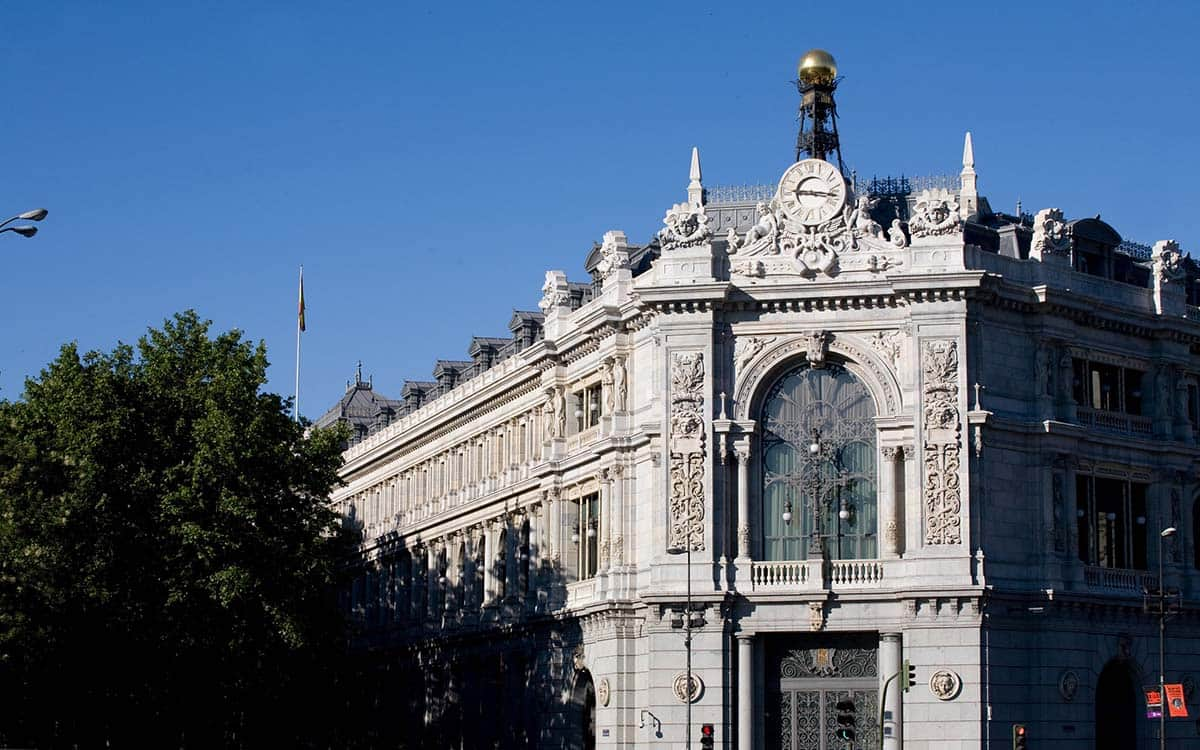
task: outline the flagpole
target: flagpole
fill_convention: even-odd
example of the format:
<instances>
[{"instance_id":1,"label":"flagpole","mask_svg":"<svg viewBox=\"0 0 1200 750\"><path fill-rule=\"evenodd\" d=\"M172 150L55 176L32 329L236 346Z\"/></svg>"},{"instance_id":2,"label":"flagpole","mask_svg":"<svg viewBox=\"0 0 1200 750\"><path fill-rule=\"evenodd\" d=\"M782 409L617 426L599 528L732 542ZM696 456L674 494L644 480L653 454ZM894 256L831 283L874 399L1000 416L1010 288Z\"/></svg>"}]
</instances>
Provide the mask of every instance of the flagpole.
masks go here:
<instances>
[{"instance_id":1,"label":"flagpole","mask_svg":"<svg viewBox=\"0 0 1200 750\"><path fill-rule=\"evenodd\" d=\"M303 287L303 267L301 264L300 269L300 286L298 312L296 326L296 352L295 375L295 386L293 407L294 411L293 417L295 421L300 422L299 411L299 393L300 371L301 339L301 333L304 327L303 322L304 310Z\"/></svg>"}]
</instances>

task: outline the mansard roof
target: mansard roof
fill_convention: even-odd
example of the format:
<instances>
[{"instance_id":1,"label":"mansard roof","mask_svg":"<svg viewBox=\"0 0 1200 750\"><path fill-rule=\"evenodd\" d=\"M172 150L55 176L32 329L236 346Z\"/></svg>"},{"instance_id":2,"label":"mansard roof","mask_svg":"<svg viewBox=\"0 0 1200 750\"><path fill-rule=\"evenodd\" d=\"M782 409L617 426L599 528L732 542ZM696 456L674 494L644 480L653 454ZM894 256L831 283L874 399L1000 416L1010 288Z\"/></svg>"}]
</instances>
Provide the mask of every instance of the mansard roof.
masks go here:
<instances>
[{"instance_id":1,"label":"mansard roof","mask_svg":"<svg viewBox=\"0 0 1200 750\"><path fill-rule=\"evenodd\" d=\"M380 414L389 410L398 411L403 407L403 401L391 399L373 390L373 383L360 381L350 385L341 399L312 425L318 428L330 427L340 421L347 422L357 430L367 430Z\"/></svg>"}]
</instances>

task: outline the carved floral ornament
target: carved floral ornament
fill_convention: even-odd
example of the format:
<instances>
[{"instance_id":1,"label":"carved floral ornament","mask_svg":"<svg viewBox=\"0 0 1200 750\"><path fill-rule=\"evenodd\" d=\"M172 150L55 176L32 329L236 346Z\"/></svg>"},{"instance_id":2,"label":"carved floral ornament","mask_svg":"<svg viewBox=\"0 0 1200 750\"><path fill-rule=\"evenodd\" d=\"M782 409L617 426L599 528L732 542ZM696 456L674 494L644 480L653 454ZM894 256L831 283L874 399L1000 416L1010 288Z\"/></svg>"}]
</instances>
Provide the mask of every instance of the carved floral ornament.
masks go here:
<instances>
[{"instance_id":1,"label":"carved floral ornament","mask_svg":"<svg viewBox=\"0 0 1200 750\"><path fill-rule=\"evenodd\" d=\"M884 364L869 345L865 345L852 335L838 333L816 332L825 336L818 344L823 347L821 355L825 359L830 352L843 358L847 369L864 383L875 399L881 417L896 414L900 403L900 388L891 364ZM749 357L738 368L733 404L736 420L751 420L752 396L764 386L764 379L774 374L776 367L789 359L807 357L814 347L813 332L784 338L776 343L776 337L772 337L756 354Z\"/></svg>"},{"instance_id":2,"label":"carved floral ornament","mask_svg":"<svg viewBox=\"0 0 1200 750\"><path fill-rule=\"evenodd\" d=\"M671 406L669 440L669 479L670 483L668 548L675 551L685 550L704 551L705 485L705 464L703 407L704 403L703 387L705 378L703 354L699 352L674 352L671 359Z\"/></svg>"}]
</instances>

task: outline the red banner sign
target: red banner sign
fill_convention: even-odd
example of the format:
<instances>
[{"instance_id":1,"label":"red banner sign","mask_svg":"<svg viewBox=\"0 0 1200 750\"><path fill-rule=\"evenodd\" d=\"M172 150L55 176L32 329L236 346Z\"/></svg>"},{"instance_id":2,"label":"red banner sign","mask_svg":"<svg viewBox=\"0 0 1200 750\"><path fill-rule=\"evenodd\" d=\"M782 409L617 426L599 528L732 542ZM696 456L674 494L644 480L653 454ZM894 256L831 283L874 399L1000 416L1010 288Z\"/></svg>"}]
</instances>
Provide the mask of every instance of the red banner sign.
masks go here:
<instances>
[{"instance_id":1,"label":"red banner sign","mask_svg":"<svg viewBox=\"0 0 1200 750\"><path fill-rule=\"evenodd\" d=\"M1184 694L1184 690L1181 683L1174 683L1164 685L1167 701L1167 705L1168 715L1172 718L1187 718L1188 714Z\"/></svg>"}]
</instances>

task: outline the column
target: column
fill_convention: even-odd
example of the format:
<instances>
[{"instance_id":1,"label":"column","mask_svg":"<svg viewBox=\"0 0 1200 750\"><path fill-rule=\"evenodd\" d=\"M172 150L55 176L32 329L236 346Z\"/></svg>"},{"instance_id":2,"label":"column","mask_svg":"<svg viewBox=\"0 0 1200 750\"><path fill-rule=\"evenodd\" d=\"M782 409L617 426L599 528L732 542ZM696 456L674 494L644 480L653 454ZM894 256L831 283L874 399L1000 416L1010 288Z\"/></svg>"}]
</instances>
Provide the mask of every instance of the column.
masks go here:
<instances>
[{"instance_id":1,"label":"column","mask_svg":"<svg viewBox=\"0 0 1200 750\"><path fill-rule=\"evenodd\" d=\"M908 553L918 550L923 546L924 520L923 515L923 500L919 465L917 461L917 447L911 443L901 446L903 454L902 466L906 500L903 549Z\"/></svg>"},{"instance_id":2,"label":"column","mask_svg":"<svg viewBox=\"0 0 1200 750\"><path fill-rule=\"evenodd\" d=\"M896 446L885 446L880 449L881 461L879 471L879 490L878 494L879 506L880 531L884 542L880 557L897 557L900 551L900 530L903 526L903 519L897 499L896 480L897 459L900 452Z\"/></svg>"},{"instance_id":3,"label":"column","mask_svg":"<svg viewBox=\"0 0 1200 750\"><path fill-rule=\"evenodd\" d=\"M608 468L601 470L598 479L599 504L598 555L598 561L597 572L603 572L608 569L610 562L610 510L611 506L610 497L610 484L611 474Z\"/></svg>"},{"instance_id":4,"label":"column","mask_svg":"<svg viewBox=\"0 0 1200 750\"><path fill-rule=\"evenodd\" d=\"M623 515L624 495L623 478L624 468L622 464L616 463L610 469L612 480L611 497L612 531L612 565L616 567L623 566L625 557L624 552L625 543Z\"/></svg>"},{"instance_id":5,"label":"column","mask_svg":"<svg viewBox=\"0 0 1200 750\"><path fill-rule=\"evenodd\" d=\"M755 720L753 704L754 685L753 680L753 663L754 659L753 634L739 632L736 636L738 647L737 713L737 750L752 750L753 746Z\"/></svg>"},{"instance_id":6,"label":"column","mask_svg":"<svg viewBox=\"0 0 1200 750\"><path fill-rule=\"evenodd\" d=\"M484 572L484 588L481 606L485 608L493 603L497 589L495 582L495 562L497 547L497 536L495 522L489 521L484 523L483 538L484 552L483 556Z\"/></svg>"},{"instance_id":7,"label":"column","mask_svg":"<svg viewBox=\"0 0 1200 750\"><path fill-rule=\"evenodd\" d=\"M749 437L737 441L734 445L734 453L737 464L738 477L737 482L737 509L738 517L737 558L743 560L748 560L751 555L750 498L750 465L751 453Z\"/></svg>"},{"instance_id":8,"label":"column","mask_svg":"<svg viewBox=\"0 0 1200 750\"><path fill-rule=\"evenodd\" d=\"M426 546L426 587L427 591L426 600L427 609L426 613L427 621L434 623L440 622L441 613L437 611L436 603L438 587L438 573L437 569L438 551L437 543L431 543Z\"/></svg>"},{"instance_id":9,"label":"column","mask_svg":"<svg viewBox=\"0 0 1200 750\"><path fill-rule=\"evenodd\" d=\"M880 703L883 713L883 725L884 729L883 750L902 750L902 720L901 681L907 679L907 675L900 674L902 667L902 635L898 633L881 633L879 651L879 670ZM886 692L884 688L885 682L887 686ZM894 679L887 680L895 675ZM878 717L870 720L875 721Z\"/></svg>"},{"instance_id":10,"label":"column","mask_svg":"<svg viewBox=\"0 0 1200 750\"><path fill-rule=\"evenodd\" d=\"M545 491L545 497L548 504L548 520L546 532L546 539L550 561L560 562L562 549L561 540L561 506L560 491L556 486Z\"/></svg>"}]
</instances>

